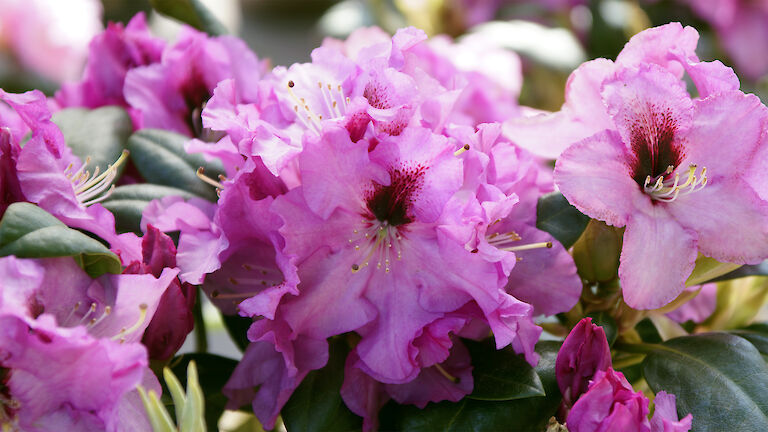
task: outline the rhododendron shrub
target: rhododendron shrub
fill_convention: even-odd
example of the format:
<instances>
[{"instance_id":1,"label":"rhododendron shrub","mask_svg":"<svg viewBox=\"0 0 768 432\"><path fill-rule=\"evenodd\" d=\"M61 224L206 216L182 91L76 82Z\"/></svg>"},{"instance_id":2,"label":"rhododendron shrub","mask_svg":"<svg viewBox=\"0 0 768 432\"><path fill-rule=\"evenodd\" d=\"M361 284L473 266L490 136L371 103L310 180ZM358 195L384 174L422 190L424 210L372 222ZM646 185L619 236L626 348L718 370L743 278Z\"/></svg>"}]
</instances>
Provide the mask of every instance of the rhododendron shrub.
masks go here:
<instances>
[{"instance_id":1,"label":"rhododendron shrub","mask_svg":"<svg viewBox=\"0 0 768 432\"><path fill-rule=\"evenodd\" d=\"M83 75L53 93L0 91L0 422L4 430L94 430L125 431L214 429L238 409L265 429L310 430L533 430L679 432L691 430L768 430L766 326L757 315L768 290L763 262L768 256L768 206L764 175L768 110L757 97L742 90L736 74L720 61L702 61L696 53L698 32L674 22L637 33L614 60L596 58L577 67L567 82L562 109L550 113L522 106L524 60L479 33L456 41L408 26L391 34L377 28L357 29L344 39L325 39L305 63L271 67L237 37L226 35L199 3L159 11L189 21L173 42L153 36L142 13L126 24L112 23L90 41L90 54ZM216 310L239 352L221 356L206 349L211 322L205 305ZM579 2L547 2L555 11ZM189 379L186 394L175 375ZM159 408L172 399L176 410Z\"/></svg>"}]
</instances>

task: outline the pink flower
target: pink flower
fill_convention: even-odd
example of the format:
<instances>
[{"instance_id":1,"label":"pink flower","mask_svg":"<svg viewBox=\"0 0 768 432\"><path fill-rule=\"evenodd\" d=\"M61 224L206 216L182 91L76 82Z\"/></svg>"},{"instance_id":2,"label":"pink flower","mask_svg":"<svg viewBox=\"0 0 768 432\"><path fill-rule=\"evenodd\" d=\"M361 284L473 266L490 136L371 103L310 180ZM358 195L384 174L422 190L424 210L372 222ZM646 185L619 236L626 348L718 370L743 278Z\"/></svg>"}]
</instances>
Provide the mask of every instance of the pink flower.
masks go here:
<instances>
[{"instance_id":1,"label":"pink flower","mask_svg":"<svg viewBox=\"0 0 768 432\"><path fill-rule=\"evenodd\" d=\"M173 278L163 293L158 305L156 312L150 321L141 342L147 347L150 359L167 360L178 351L193 328L194 322L192 311L196 298L197 288L189 283L181 283L177 278ZM124 274L151 274L159 278L166 268L176 268L176 248L171 238L150 225L142 240L142 262L134 261L124 270Z\"/></svg>"},{"instance_id":2,"label":"pink flower","mask_svg":"<svg viewBox=\"0 0 768 432\"><path fill-rule=\"evenodd\" d=\"M0 45L8 45L24 67L33 71L50 80L61 82L74 79L80 74L87 55L88 42L102 29L101 19L102 11L101 2L94 0L75 0L65 3L55 0L1 0L0 7L3 12L0 18Z\"/></svg>"},{"instance_id":3,"label":"pink flower","mask_svg":"<svg viewBox=\"0 0 768 432\"><path fill-rule=\"evenodd\" d=\"M685 0L699 16L710 23L715 30L720 42L727 53L731 57L739 71L749 78L755 80L768 72L768 60L763 54L768 48L768 2L761 0L754 1L740 0L722 0L709 4L693 0Z\"/></svg>"},{"instance_id":4,"label":"pink flower","mask_svg":"<svg viewBox=\"0 0 768 432\"><path fill-rule=\"evenodd\" d=\"M132 114L135 128L162 128L194 137L204 137L200 116L205 104L212 95L215 87L222 80L234 78L239 92L249 100L254 100L257 89L249 86L250 80L255 81L264 73L265 63L259 61L242 40L228 36L213 38L186 26L182 31L177 42L163 50L161 62L134 68L128 71L125 78L124 95L127 102L133 109Z\"/></svg>"},{"instance_id":5,"label":"pink flower","mask_svg":"<svg viewBox=\"0 0 768 432\"><path fill-rule=\"evenodd\" d=\"M128 262L140 256L139 239L132 233L116 234L114 216L98 203L107 197L119 166L126 158L125 154L99 176L91 174L89 168L66 146L62 133L52 121L45 96L37 90L21 94L8 93L0 89L0 100L8 104L23 123L12 121L14 129L4 129L0 134L0 141L8 141L8 130L11 134L10 144L0 144L3 164L15 163L15 168L2 172L7 186L6 201L21 199L34 203L55 216L70 227L79 228L93 233L108 242L113 251L120 254L124 261ZM20 144L12 137L27 129L32 134L20 151ZM15 171L16 182L9 177Z\"/></svg>"},{"instance_id":6,"label":"pink flower","mask_svg":"<svg viewBox=\"0 0 768 432\"><path fill-rule=\"evenodd\" d=\"M166 44L162 40L152 37L146 25L145 14L139 13L125 26L121 23L109 23L106 30L92 39L89 45L88 62L80 82L63 84L61 89L56 93L55 100L62 107L82 106L92 108L108 105L128 106L123 93L124 82L127 72L134 68L160 62L162 52Z\"/></svg>"},{"instance_id":7,"label":"pink flower","mask_svg":"<svg viewBox=\"0 0 768 432\"><path fill-rule=\"evenodd\" d=\"M692 100L675 74L654 64L636 67L619 68L609 76L601 76L601 105L605 111L603 130L567 148L558 160L555 171L555 181L565 197L583 213L617 227L626 226L619 270L623 294L627 304L636 309L653 309L667 304L681 293L692 270L698 253L726 262L743 264L760 262L768 256L768 205L744 177L752 156L761 146L764 122L768 119L768 111L755 96L728 89L721 89ZM638 35L634 38L653 40L659 29L653 29L655 33ZM626 49L619 58L633 56L635 51ZM742 226L751 226L748 233Z\"/></svg>"},{"instance_id":8,"label":"pink flower","mask_svg":"<svg viewBox=\"0 0 768 432\"><path fill-rule=\"evenodd\" d=\"M666 314L667 317L679 323L684 323L690 320L696 323L700 323L706 320L715 310L717 302L717 285L712 283L699 286L693 286L685 290L694 291L699 290L698 294L693 298L678 308Z\"/></svg>"},{"instance_id":9,"label":"pink flower","mask_svg":"<svg viewBox=\"0 0 768 432\"><path fill-rule=\"evenodd\" d=\"M655 406L655 410L650 422L652 432L686 432L690 430L692 426L692 413L682 419L678 420L675 398L675 395L669 394L663 391L659 391L655 396L654 402Z\"/></svg>"},{"instance_id":10,"label":"pink flower","mask_svg":"<svg viewBox=\"0 0 768 432\"><path fill-rule=\"evenodd\" d=\"M701 62L695 54L698 37L696 30L691 27L683 27L678 23L671 23L646 30L633 36L618 56L615 62L600 58L584 63L570 75L566 88L565 102L559 112L512 119L505 123L504 134L515 143L539 156L554 159L570 145L606 129L614 129L608 110L601 93L605 81L611 79L621 70L628 69L647 68L649 64L655 64L676 77L679 85L685 85L680 79L685 72L694 83L701 98L723 91L739 89L739 81L733 71L718 61Z\"/></svg>"},{"instance_id":11,"label":"pink flower","mask_svg":"<svg viewBox=\"0 0 768 432\"><path fill-rule=\"evenodd\" d=\"M572 406L587 389L589 383L598 371L604 371L611 367L612 363L609 347L603 328L593 324L591 318L584 318L573 328L561 347L556 360L556 373L558 384L566 406Z\"/></svg>"},{"instance_id":12,"label":"pink flower","mask_svg":"<svg viewBox=\"0 0 768 432\"><path fill-rule=\"evenodd\" d=\"M566 425L571 432L604 432L615 431L638 432L650 432L650 423L647 417L649 410L648 405L650 401L640 392L635 392L622 373L609 368L605 371L598 371L590 384L588 391L581 396L573 406L567 417Z\"/></svg>"}]
</instances>

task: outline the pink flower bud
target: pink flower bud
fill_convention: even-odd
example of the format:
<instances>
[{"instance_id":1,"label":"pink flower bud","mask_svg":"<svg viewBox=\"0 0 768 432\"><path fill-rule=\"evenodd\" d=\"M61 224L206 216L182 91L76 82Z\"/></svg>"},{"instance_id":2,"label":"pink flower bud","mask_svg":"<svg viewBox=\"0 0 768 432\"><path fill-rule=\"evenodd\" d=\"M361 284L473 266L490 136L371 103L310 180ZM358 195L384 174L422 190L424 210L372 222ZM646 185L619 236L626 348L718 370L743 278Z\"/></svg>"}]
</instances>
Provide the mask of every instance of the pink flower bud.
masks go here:
<instances>
[{"instance_id":1,"label":"pink flower bud","mask_svg":"<svg viewBox=\"0 0 768 432\"><path fill-rule=\"evenodd\" d=\"M589 382L597 372L607 370L612 364L608 343L603 328L592 323L591 318L584 318L574 327L564 342L558 354L556 361L556 374L558 385L563 396L565 405L570 406L586 391Z\"/></svg>"}]
</instances>

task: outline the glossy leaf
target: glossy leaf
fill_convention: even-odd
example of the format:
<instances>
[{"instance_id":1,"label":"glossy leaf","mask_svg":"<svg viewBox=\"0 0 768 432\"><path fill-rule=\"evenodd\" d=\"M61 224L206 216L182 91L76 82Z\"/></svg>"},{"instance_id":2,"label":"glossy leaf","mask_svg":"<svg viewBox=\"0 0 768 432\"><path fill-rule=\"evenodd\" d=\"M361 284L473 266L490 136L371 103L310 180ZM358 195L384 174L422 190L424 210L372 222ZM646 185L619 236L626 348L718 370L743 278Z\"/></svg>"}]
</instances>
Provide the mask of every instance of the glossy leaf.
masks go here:
<instances>
[{"instance_id":1,"label":"glossy leaf","mask_svg":"<svg viewBox=\"0 0 768 432\"><path fill-rule=\"evenodd\" d=\"M756 349L760 352L764 359L768 360L768 323L756 323L742 329L731 330L730 333L737 335L746 339L755 346Z\"/></svg>"},{"instance_id":2,"label":"glossy leaf","mask_svg":"<svg viewBox=\"0 0 768 432\"><path fill-rule=\"evenodd\" d=\"M140 224L143 212L150 201L168 196L180 196L186 199L196 196L186 191L171 187L146 183L148 184L135 184L116 187L108 199L102 202L102 205L115 215L116 229L120 232L130 232L141 233Z\"/></svg>"},{"instance_id":3,"label":"glossy leaf","mask_svg":"<svg viewBox=\"0 0 768 432\"><path fill-rule=\"evenodd\" d=\"M0 223L0 256L14 255L21 258L40 258L73 256L91 277L96 277L106 272L115 273L121 273L122 267L119 258L100 242L79 231L69 228L53 216L31 203L15 203L8 207Z\"/></svg>"},{"instance_id":4,"label":"glossy leaf","mask_svg":"<svg viewBox=\"0 0 768 432\"><path fill-rule=\"evenodd\" d=\"M222 389L228 380L238 362L232 359L208 353L181 354L170 361L172 371L181 382L187 380L188 374L188 366L191 360L195 362L200 389L204 398L205 416L207 430L217 430L218 421L225 408L228 398L222 393ZM190 399L189 392L184 398ZM177 419L180 424L182 419Z\"/></svg>"},{"instance_id":5,"label":"glossy leaf","mask_svg":"<svg viewBox=\"0 0 768 432\"><path fill-rule=\"evenodd\" d=\"M223 35L228 33L227 29L223 26L199 0L150 0L150 3L155 10L162 14L180 21L209 34L213 36Z\"/></svg>"},{"instance_id":6,"label":"glossy leaf","mask_svg":"<svg viewBox=\"0 0 768 432\"><path fill-rule=\"evenodd\" d=\"M559 392L555 376L555 359L560 346L560 342L542 341L537 344L536 350L541 354L541 359L535 369L541 380L546 395L506 401L483 401L465 398L456 403L448 402L427 405L423 410L411 405L405 406L389 403L383 409L380 415L381 430L413 431L462 431L481 431L498 430L522 432L539 432L545 429L548 421L555 413L562 399Z\"/></svg>"},{"instance_id":7,"label":"glossy leaf","mask_svg":"<svg viewBox=\"0 0 768 432\"><path fill-rule=\"evenodd\" d=\"M66 143L81 160L91 158L87 168L92 172L97 165L102 172L119 158L122 152L126 147L128 139L133 131L133 125L130 117L124 109L116 106L107 106L91 110L83 108L69 108L61 110L54 114L52 119L60 128L65 138Z\"/></svg>"},{"instance_id":8,"label":"glossy leaf","mask_svg":"<svg viewBox=\"0 0 768 432\"><path fill-rule=\"evenodd\" d=\"M644 376L655 393L661 390L677 395L678 415L693 414L693 431L748 431L768 430L768 368L757 349L745 339L728 333L710 333L672 339L660 345L658 349L647 356L643 363Z\"/></svg>"},{"instance_id":9,"label":"glossy leaf","mask_svg":"<svg viewBox=\"0 0 768 432\"><path fill-rule=\"evenodd\" d=\"M568 202L564 196L559 192L553 192L539 198L537 206L537 220L536 227L549 233L563 245L567 249L571 247L579 238L589 223L590 218L580 212Z\"/></svg>"},{"instance_id":10,"label":"glossy leaf","mask_svg":"<svg viewBox=\"0 0 768 432\"><path fill-rule=\"evenodd\" d=\"M497 350L493 341L476 342L467 340L465 343L470 352L473 368L474 389L469 398L481 400L500 401L526 398L536 396L546 396L540 379L533 368L527 363L522 355L518 355L509 347L501 350Z\"/></svg>"},{"instance_id":11,"label":"glossy leaf","mask_svg":"<svg viewBox=\"0 0 768 432\"><path fill-rule=\"evenodd\" d=\"M340 390L344 377L344 365L349 349L343 336L330 341L330 355L327 365L322 369L310 372L295 391L281 411L281 415L288 432L339 431L359 430L363 420L347 408L340 395Z\"/></svg>"},{"instance_id":12,"label":"glossy leaf","mask_svg":"<svg viewBox=\"0 0 768 432\"><path fill-rule=\"evenodd\" d=\"M131 157L140 174L150 183L178 188L213 201L217 200L215 188L205 183L197 177L196 172L199 167L203 167L207 176L215 179L223 170L221 165L207 161L199 154L188 154L183 147L190 138L177 133L156 129L143 129L133 134L128 141L128 147L131 153Z\"/></svg>"}]
</instances>

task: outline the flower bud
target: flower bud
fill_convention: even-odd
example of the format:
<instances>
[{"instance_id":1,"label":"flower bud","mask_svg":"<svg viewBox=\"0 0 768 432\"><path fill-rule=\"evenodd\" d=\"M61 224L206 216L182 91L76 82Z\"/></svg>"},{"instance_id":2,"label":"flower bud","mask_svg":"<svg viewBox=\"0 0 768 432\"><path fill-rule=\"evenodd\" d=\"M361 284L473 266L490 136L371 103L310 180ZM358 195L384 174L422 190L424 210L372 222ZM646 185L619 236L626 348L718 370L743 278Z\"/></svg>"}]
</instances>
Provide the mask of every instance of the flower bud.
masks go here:
<instances>
[{"instance_id":1,"label":"flower bud","mask_svg":"<svg viewBox=\"0 0 768 432\"><path fill-rule=\"evenodd\" d=\"M609 347L603 328L592 323L592 319L588 317L581 320L572 330L564 342L558 354L556 361L556 378L566 406L571 406L587 389L589 382L597 372L607 370L612 364Z\"/></svg>"},{"instance_id":2,"label":"flower bud","mask_svg":"<svg viewBox=\"0 0 768 432\"><path fill-rule=\"evenodd\" d=\"M617 272L622 245L623 231L624 230L606 225L603 221L591 220L583 234L573 246L573 255L579 275L584 279L593 282L608 282L617 277Z\"/></svg>"},{"instance_id":3,"label":"flower bud","mask_svg":"<svg viewBox=\"0 0 768 432\"><path fill-rule=\"evenodd\" d=\"M650 424L647 416L649 412L649 400L640 392L634 392L631 386L622 373L610 368L606 371L598 371L588 389L574 404L567 417L566 426L570 432L605 432L609 431L650 432Z\"/></svg>"}]
</instances>

